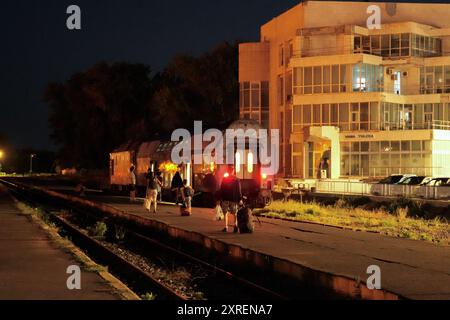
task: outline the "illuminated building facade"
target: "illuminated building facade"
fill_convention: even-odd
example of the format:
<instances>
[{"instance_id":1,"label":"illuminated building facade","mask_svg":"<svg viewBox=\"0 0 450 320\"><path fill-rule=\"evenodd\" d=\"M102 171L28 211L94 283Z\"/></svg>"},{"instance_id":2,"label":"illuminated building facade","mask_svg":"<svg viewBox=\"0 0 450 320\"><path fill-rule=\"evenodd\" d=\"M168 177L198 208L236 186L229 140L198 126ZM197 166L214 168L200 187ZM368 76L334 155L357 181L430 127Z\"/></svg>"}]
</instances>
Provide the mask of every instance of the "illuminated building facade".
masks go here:
<instances>
[{"instance_id":1,"label":"illuminated building facade","mask_svg":"<svg viewBox=\"0 0 450 320\"><path fill-rule=\"evenodd\" d=\"M240 109L241 119L255 119L263 126L281 131L280 159L281 165L280 176L304 179L326 178L377 177L398 173L411 173L430 176L450 176L450 4L431 4L305 1L262 26L260 43L242 43L239 52ZM381 9L381 29L367 29L367 7L377 4Z\"/></svg>"}]
</instances>

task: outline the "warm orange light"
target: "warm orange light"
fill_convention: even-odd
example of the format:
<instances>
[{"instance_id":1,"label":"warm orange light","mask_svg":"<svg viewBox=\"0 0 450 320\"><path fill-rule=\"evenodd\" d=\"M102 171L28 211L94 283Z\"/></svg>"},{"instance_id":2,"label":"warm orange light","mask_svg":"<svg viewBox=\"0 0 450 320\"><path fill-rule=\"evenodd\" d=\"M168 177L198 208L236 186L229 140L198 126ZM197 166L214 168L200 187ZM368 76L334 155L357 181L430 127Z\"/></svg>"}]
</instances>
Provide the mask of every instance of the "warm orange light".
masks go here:
<instances>
[{"instance_id":1,"label":"warm orange light","mask_svg":"<svg viewBox=\"0 0 450 320\"><path fill-rule=\"evenodd\" d=\"M167 161L168 162L164 162L159 166L159 170L162 172L173 174L175 174L176 173L178 169L178 165L177 165L174 163Z\"/></svg>"},{"instance_id":2,"label":"warm orange light","mask_svg":"<svg viewBox=\"0 0 450 320\"><path fill-rule=\"evenodd\" d=\"M210 164L210 171L213 172L215 171L215 164L216 163L212 162Z\"/></svg>"},{"instance_id":3,"label":"warm orange light","mask_svg":"<svg viewBox=\"0 0 450 320\"><path fill-rule=\"evenodd\" d=\"M266 180L267 178L267 174L266 173L262 173L262 175L261 175L263 180Z\"/></svg>"},{"instance_id":4,"label":"warm orange light","mask_svg":"<svg viewBox=\"0 0 450 320\"><path fill-rule=\"evenodd\" d=\"M229 173L227 171L224 175L224 178L228 178L229 177Z\"/></svg>"},{"instance_id":5,"label":"warm orange light","mask_svg":"<svg viewBox=\"0 0 450 320\"><path fill-rule=\"evenodd\" d=\"M0 159L2 159L4 154L3 151L0 150Z\"/></svg>"}]
</instances>

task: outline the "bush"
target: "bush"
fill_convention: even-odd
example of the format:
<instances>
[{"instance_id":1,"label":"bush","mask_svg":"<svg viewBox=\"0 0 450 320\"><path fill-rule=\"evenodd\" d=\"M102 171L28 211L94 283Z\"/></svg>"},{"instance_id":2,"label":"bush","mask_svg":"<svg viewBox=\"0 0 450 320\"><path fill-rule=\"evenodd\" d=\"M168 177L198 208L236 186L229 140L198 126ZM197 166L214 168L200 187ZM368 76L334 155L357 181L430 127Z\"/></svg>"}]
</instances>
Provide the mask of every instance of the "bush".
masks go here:
<instances>
[{"instance_id":1,"label":"bush","mask_svg":"<svg viewBox=\"0 0 450 320\"><path fill-rule=\"evenodd\" d=\"M152 301L156 300L156 296L157 297L155 294L151 293L146 293L145 295L141 295L141 299L143 300Z\"/></svg>"},{"instance_id":2,"label":"bush","mask_svg":"<svg viewBox=\"0 0 450 320\"><path fill-rule=\"evenodd\" d=\"M408 211L408 216L411 217L422 217L426 215L426 213L424 209L422 204L407 198L399 198L394 201L390 204L388 208L388 212L391 214L396 215L398 209L407 209Z\"/></svg>"},{"instance_id":3,"label":"bush","mask_svg":"<svg viewBox=\"0 0 450 320\"><path fill-rule=\"evenodd\" d=\"M361 207L371 203L373 201L369 198L371 197L363 196L362 196L360 197L351 198L347 199L347 201L348 205L355 208L356 207Z\"/></svg>"},{"instance_id":4,"label":"bush","mask_svg":"<svg viewBox=\"0 0 450 320\"><path fill-rule=\"evenodd\" d=\"M92 227L88 228L88 231L90 235L96 238L104 238L105 235L107 231L107 227L105 223L103 222L98 222Z\"/></svg>"}]
</instances>

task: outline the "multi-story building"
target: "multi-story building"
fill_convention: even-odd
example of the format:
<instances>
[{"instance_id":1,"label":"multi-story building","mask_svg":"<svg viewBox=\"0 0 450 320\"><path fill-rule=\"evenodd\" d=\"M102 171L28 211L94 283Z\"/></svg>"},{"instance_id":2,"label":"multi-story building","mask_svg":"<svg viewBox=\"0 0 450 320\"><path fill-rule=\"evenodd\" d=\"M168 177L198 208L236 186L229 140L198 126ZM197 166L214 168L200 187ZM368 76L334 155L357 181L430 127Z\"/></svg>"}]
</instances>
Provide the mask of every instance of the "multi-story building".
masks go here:
<instances>
[{"instance_id":1,"label":"multi-story building","mask_svg":"<svg viewBox=\"0 0 450 320\"><path fill-rule=\"evenodd\" d=\"M323 177L325 168L327 178L376 177L397 173L411 173L434 176L450 176L450 5L446 4L305 1L262 26L260 42L241 44L239 52L240 64L239 69L241 118L258 120L264 127L280 129L280 176L305 179ZM367 13L369 5L377 5L381 10L381 29L368 28L367 21L371 14Z\"/></svg>"}]
</instances>

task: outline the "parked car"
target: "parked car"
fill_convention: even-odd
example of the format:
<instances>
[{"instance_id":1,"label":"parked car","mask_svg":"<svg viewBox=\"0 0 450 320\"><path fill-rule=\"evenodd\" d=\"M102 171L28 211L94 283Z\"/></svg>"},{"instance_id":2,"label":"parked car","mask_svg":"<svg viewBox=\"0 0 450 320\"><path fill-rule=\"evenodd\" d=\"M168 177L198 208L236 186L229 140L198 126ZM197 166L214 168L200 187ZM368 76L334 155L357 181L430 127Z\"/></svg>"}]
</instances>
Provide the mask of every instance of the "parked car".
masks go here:
<instances>
[{"instance_id":1,"label":"parked car","mask_svg":"<svg viewBox=\"0 0 450 320\"><path fill-rule=\"evenodd\" d=\"M396 174L385 178L381 180L377 183L371 186L371 194L376 195L391 195L391 192L392 186L401 183L407 179L408 178L412 177L416 177L416 175L408 174Z\"/></svg>"},{"instance_id":2,"label":"parked car","mask_svg":"<svg viewBox=\"0 0 450 320\"><path fill-rule=\"evenodd\" d=\"M450 198L450 178L446 177L440 177L438 178L432 178L425 182L421 184L416 193L416 197L431 199L446 199Z\"/></svg>"},{"instance_id":3,"label":"parked car","mask_svg":"<svg viewBox=\"0 0 450 320\"><path fill-rule=\"evenodd\" d=\"M439 178L432 178L426 182L421 185L423 185L429 187L437 187L445 185L450 184L450 178L446 177L441 177Z\"/></svg>"},{"instance_id":4,"label":"parked car","mask_svg":"<svg viewBox=\"0 0 450 320\"><path fill-rule=\"evenodd\" d=\"M427 182L431 180L431 178L430 177L422 176L410 176L412 177L407 177L395 184L400 185L404 185L417 186Z\"/></svg>"},{"instance_id":5,"label":"parked car","mask_svg":"<svg viewBox=\"0 0 450 320\"><path fill-rule=\"evenodd\" d=\"M397 175L392 175L383 179L378 182L378 184L386 184L391 185L401 183L407 179L412 177L416 177L416 175L410 174L399 174Z\"/></svg>"},{"instance_id":6,"label":"parked car","mask_svg":"<svg viewBox=\"0 0 450 320\"><path fill-rule=\"evenodd\" d=\"M431 178L424 176L409 176L411 177L407 177L403 178L397 183L391 186L389 186L389 195L395 196L399 196L414 197L416 194L417 190L424 181L429 181Z\"/></svg>"}]
</instances>

